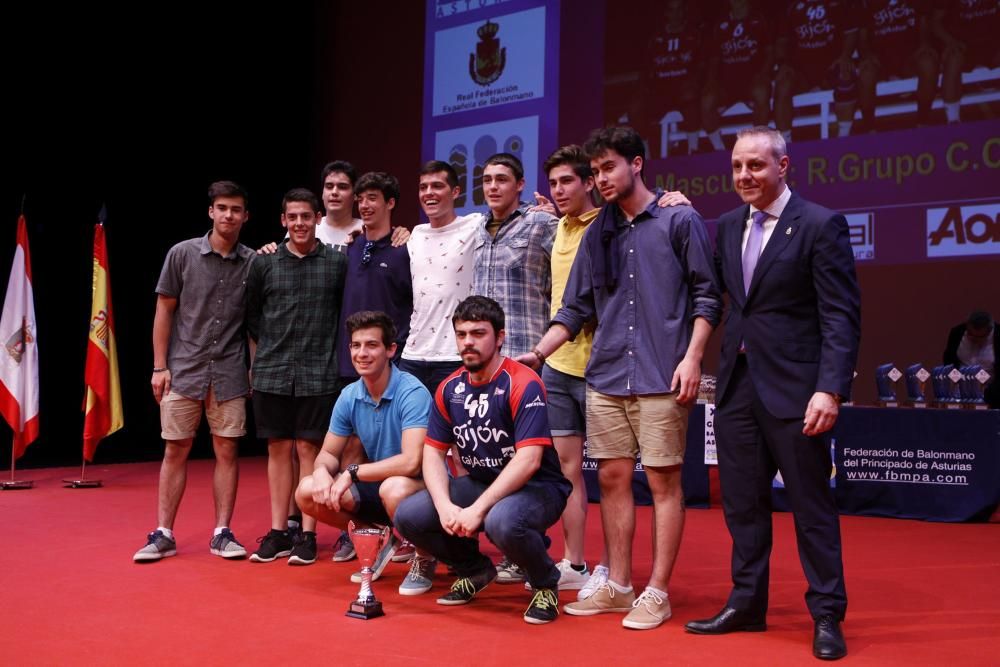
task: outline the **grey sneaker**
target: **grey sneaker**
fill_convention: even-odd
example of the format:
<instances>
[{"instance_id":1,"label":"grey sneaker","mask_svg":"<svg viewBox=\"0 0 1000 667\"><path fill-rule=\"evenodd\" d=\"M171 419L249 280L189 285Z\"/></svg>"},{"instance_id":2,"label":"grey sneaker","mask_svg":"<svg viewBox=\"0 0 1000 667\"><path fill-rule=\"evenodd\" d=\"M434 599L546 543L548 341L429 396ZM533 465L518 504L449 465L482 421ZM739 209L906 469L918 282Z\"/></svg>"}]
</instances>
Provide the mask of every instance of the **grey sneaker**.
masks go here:
<instances>
[{"instance_id":1,"label":"grey sneaker","mask_svg":"<svg viewBox=\"0 0 1000 667\"><path fill-rule=\"evenodd\" d=\"M500 563L496 565L497 576L496 583L501 584L508 584L521 583L526 581L526 576L523 570L517 565L504 556Z\"/></svg>"},{"instance_id":2,"label":"grey sneaker","mask_svg":"<svg viewBox=\"0 0 1000 667\"><path fill-rule=\"evenodd\" d=\"M393 555L400 544L400 542L394 535L390 534L390 538L385 543L379 552L372 566L373 570L372 581L378 580L386 566L390 562ZM361 571L351 574L351 581L354 583L361 583L362 579Z\"/></svg>"},{"instance_id":3,"label":"grey sneaker","mask_svg":"<svg viewBox=\"0 0 1000 667\"><path fill-rule=\"evenodd\" d=\"M136 562L155 561L167 557L176 555L176 543L173 538L165 536L161 530L156 530L147 535L147 544L140 549L134 554L133 559Z\"/></svg>"},{"instance_id":4,"label":"grey sneaker","mask_svg":"<svg viewBox=\"0 0 1000 667\"><path fill-rule=\"evenodd\" d=\"M218 535L214 535L210 543L210 552L215 555L228 559L233 559L244 558L247 553L243 545L238 542L230 529L224 528Z\"/></svg>"},{"instance_id":5,"label":"grey sneaker","mask_svg":"<svg viewBox=\"0 0 1000 667\"><path fill-rule=\"evenodd\" d=\"M418 595L429 591L432 587L437 563L436 559L423 557L414 553L410 566L409 572L400 585L398 591L400 595Z\"/></svg>"},{"instance_id":6,"label":"grey sneaker","mask_svg":"<svg viewBox=\"0 0 1000 667\"><path fill-rule=\"evenodd\" d=\"M335 562L343 562L353 560L356 556L356 551L348 533L343 530L335 543L334 542L333 549L334 553L332 559Z\"/></svg>"}]
</instances>

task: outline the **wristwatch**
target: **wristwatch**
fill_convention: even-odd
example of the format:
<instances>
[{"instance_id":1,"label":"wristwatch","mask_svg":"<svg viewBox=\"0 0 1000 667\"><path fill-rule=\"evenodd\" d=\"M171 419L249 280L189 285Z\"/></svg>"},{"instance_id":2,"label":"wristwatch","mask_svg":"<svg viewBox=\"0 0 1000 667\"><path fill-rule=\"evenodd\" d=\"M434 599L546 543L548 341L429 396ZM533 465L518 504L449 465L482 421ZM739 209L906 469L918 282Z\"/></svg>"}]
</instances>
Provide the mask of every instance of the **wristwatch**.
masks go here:
<instances>
[{"instance_id":1,"label":"wristwatch","mask_svg":"<svg viewBox=\"0 0 1000 667\"><path fill-rule=\"evenodd\" d=\"M358 483L358 476L359 464L351 464L347 466L346 470L349 475L354 483Z\"/></svg>"}]
</instances>

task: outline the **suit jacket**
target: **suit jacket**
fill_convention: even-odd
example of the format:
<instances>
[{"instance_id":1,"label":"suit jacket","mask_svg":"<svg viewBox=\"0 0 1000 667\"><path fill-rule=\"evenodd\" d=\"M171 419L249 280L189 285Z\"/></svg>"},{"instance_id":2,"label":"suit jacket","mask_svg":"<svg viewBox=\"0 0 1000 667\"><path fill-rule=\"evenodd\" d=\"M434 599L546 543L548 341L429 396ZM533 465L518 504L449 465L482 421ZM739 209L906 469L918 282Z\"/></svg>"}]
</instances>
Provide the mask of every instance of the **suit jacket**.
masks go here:
<instances>
[{"instance_id":1,"label":"suit jacket","mask_svg":"<svg viewBox=\"0 0 1000 667\"><path fill-rule=\"evenodd\" d=\"M716 261L720 279L731 300L726 317L716 401L722 406L742 340L753 385L769 413L781 419L801 418L814 391L825 391L848 397L857 359L860 334L860 295L845 217L804 199L793 193L758 261L748 293L743 284L741 243L750 206L744 205L720 217L717 230Z\"/></svg>"}]
</instances>

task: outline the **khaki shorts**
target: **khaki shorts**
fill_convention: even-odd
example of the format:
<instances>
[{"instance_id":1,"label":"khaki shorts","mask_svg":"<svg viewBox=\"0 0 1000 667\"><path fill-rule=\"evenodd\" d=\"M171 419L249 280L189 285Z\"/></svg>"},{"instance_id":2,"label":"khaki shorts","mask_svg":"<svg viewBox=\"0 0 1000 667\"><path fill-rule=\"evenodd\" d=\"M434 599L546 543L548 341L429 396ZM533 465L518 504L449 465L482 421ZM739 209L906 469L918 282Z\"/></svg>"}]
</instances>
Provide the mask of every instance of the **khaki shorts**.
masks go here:
<instances>
[{"instance_id":1,"label":"khaki shorts","mask_svg":"<svg viewBox=\"0 0 1000 667\"><path fill-rule=\"evenodd\" d=\"M682 465L685 451L689 409L676 404L676 394L661 394L621 397L612 396L600 393L588 385L586 400L586 415L588 444L587 452L590 457L596 459L635 458L640 454L643 465L657 467Z\"/></svg>"},{"instance_id":2,"label":"khaki shorts","mask_svg":"<svg viewBox=\"0 0 1000 667\"><path fill-rule=\"evenodd\" d=\"M246 435L246 418L245 397L240 397L219 403L215 398L214 390L211 386L204 401L188 398L172 391L162 398L160 404L161 436L164 440L173 441L194 438L200 423L203 406L207 417L211 434L228 438L238 438Z\"/></svg>"}]
</instances>

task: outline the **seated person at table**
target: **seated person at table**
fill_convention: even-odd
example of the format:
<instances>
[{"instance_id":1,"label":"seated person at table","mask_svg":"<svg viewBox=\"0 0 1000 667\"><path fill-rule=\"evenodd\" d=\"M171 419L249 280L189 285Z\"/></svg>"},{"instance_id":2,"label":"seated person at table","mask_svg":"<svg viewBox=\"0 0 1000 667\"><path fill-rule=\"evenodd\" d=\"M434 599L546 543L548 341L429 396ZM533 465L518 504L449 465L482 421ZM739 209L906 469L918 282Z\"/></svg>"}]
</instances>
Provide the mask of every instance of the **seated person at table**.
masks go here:
<instances>
[{"instance_id":1,"label":"seated person at table","mask_svg":"<svg viewBox=\"0 0 1000 667\"><path fill-rule=\"evenodd\" d=\"M996 382L996 361L1000 347L1000 331L990 314L984 311L975 311L969 315L967 321L951 329L943 356L943 362L958 367L969 365L979 365L991 376L985 388L985 399L990 408L996 409L1000 408L1000 382Z\"/></svg>"},{"instance_id":2,"label":"seated person at table","mask_svg":"<svg viewBox=\"0 0 1000 667\"><path fill-rule=\"evenodd\" d=\"M302 479L296 493L296 501L304 513L325 523L345 530L352 519L358 526L389 525L401 499L425 488L420 476L421 452L426 433L431 396L419 380L390 363L396 349L396 329L390 317L383 312L361 311L346 318L346 329L350 336L351 361L361 379L344 388L336 402L322 448L316 459L313 474ZM349 438L357 434L368 462L348 465L342 471L340 462ZM435 563L418 555L410 569L417 568L422 592L429 589ZM373 566L374 578L378 578L400 543L392 536L380 551ZM411 581L409 574L400 589L403 594L414 594L402 590ZM360 573L351 578L360 582Z\"/></svg>"}]
</instances>

